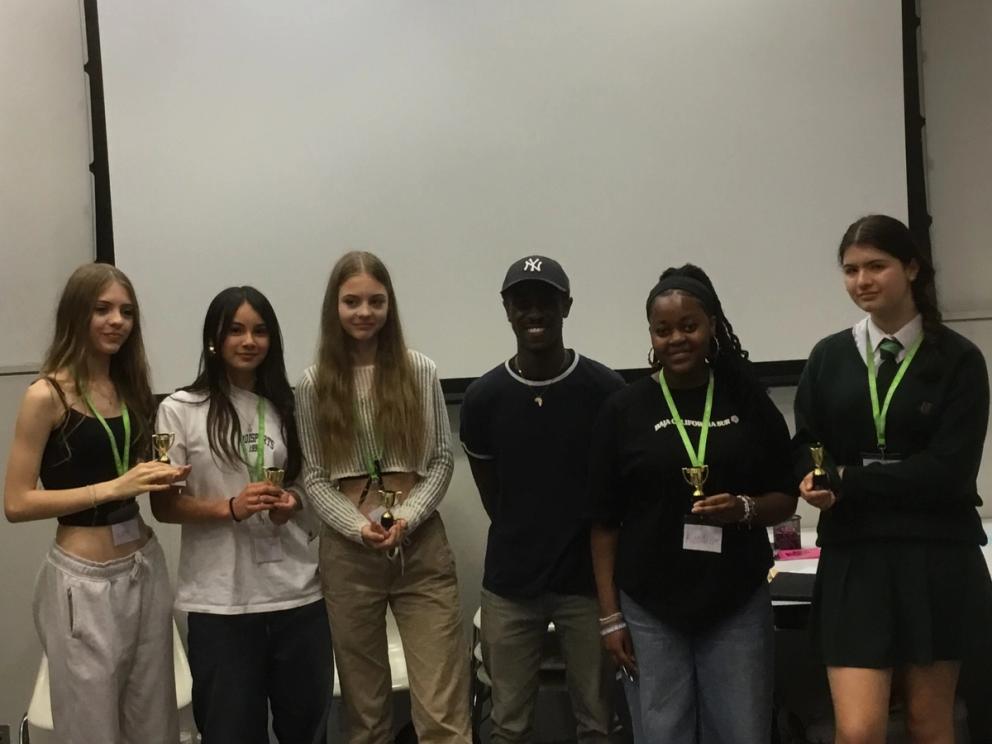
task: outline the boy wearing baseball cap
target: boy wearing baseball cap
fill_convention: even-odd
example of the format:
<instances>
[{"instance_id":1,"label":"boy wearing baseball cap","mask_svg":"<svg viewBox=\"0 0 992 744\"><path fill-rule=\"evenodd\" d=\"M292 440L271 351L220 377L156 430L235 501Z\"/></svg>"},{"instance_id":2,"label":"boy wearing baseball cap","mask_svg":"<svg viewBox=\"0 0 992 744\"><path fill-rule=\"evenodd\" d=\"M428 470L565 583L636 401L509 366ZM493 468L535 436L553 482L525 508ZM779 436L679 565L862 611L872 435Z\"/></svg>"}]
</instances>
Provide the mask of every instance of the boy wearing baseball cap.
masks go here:
<instances>
[{"instance_id":1,"label":"boy wearing baseball cap","mask_svg":"<svg viewBox=\"0 0 992 744\"><path fill-rule=\"evenodd\" d=\"M538 686L541 651L549 621L554 621L564 660L579 742L607 742L611 722L614 670L601 645L589 540L591 510L586 491L586 465L591 430L602 401L625 383L616 372L563 346L562 327L572 305L568 278L558 261L535 254L512 263L500 289L506 314L516 339L516 354L469 385L461 411L460 436L490 522L481 602L483 659L492 683L492 743L530 741Z\"/></svg>"}]
</instances>

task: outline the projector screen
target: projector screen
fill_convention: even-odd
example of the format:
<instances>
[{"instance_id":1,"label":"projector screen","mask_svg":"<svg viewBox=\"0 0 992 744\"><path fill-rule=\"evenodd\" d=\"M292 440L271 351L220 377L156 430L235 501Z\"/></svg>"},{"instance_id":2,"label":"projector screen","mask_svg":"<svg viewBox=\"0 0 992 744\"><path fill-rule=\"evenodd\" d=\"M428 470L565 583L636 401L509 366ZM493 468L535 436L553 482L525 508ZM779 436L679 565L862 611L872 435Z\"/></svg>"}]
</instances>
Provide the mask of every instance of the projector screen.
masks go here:
<instances>
[{"instance_id":1,"label":"projector screen","mask_svg":"<svg viewBox=\"0 0 992 744\"><path fill-rule=\"evenodd\" d=\"M649 345L643 300L663 268L693 261L709 271L743 344L757 361L805 358L814 341L858 317L842 288L834 250L848 223L876 210L905 219L907 210L900 0L724 0L603 2L599 0L289 0L285 1L99 0L99 14L116 262L137 284L157 391L189 383L196 371L201 323L209 300L226 285L253 284L269 296L283 325L290 376L295 379L314 357L323 291L332 264L347 249L369 250L383 257L392 272L408 342L437 361L442 378L477 377L516 348L497 293L509 262L535 252L560 259L572 281L574 306L565 328L566 344L615 368L643 367Z\"/></svg>"}]
</instances>

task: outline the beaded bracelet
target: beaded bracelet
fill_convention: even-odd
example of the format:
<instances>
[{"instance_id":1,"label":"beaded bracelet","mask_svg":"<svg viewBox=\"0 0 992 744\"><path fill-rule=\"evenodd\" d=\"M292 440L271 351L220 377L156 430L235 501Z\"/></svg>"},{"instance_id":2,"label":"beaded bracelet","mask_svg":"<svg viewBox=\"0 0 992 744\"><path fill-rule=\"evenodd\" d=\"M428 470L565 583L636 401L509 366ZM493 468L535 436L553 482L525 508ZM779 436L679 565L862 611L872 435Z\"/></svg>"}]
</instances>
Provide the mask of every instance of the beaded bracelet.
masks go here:
<instances>
[{"instance_id":1,"label":"beaded bracelet","mask_svg":"<svg viewBox=\"0 0 992 744\"><path fill-rule=\"evenodd\" d=\"M605 636L609 635L613 633L627 628L627 623L622 621L611 625L610 625L600 630L600 635Z\"/></svg>"}]
</instances>

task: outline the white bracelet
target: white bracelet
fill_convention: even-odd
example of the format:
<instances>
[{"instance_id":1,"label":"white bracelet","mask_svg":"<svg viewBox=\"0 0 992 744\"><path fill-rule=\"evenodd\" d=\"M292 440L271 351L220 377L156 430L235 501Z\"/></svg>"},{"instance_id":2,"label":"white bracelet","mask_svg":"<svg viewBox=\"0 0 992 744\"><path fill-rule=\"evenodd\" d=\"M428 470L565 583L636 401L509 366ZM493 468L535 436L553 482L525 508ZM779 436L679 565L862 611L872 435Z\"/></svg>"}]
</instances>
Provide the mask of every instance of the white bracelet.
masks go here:
<instances>
[{"instance_id":1,"label":"white bracelet","mask_svg":"<svg viewBox=\"0 0 992 744\"><path fill-rule=\"evenodd\" d=\"M745 511L744 517L742 518L741 522L747 526L750 527L754 518L756 515L756 506L754 498L746 495L739 494L735 497L743 504Z\"/></svg>"},{"instance_id":2,"label":"white bracelet","mask_svg":"<svg viewBox=\"0 0 992 744\"><path fill-rule=\"evenodd\" d=\"M607 626L612 624L618 621L622 621L623 616L622 612L617 612L602 618L599 618L599 622L601 626Z\"/></svg>"},{"instance_id":3,"label":"white bracelet","mask_svg":"<svg viewBox=\"0 0 992 744\"><path fill-rule=\"evenodd\" d=\"M627 623L622 621L615 624L605 627L600 630L600 635L605 636L609 635L613 633L627 628Z\"/></svg>"}]
</instances>

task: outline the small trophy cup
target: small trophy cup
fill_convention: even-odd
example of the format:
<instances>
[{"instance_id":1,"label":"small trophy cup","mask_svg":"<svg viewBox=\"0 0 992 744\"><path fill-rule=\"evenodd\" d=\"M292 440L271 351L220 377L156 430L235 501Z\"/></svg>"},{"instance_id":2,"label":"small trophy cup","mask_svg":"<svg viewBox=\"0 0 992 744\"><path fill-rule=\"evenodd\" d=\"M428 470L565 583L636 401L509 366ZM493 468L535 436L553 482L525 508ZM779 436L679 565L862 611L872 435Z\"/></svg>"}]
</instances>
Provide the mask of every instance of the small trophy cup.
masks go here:
<instances>
[{"instance_id":1,"label":"small trophy cup","mask_svg":"<svg viewBox=\"0 0 992 744\"><path fill-rule=\"evenodd\" d=\"M153 433L152 438L153 447L157 453L157 461L170 465L171 461L168 455L168 451L174 443L175 437L175 433Z\"/></svg>"},{"instance_id":2,"label":"small trophy cup","mask_svg":"<svg viewBox=\"0 0 992 744\"><path fill-rule=\"evenodd\" d=\"M831 490L828 474L823 467L824 457L824 447L818 443L810 446L810 453L814 464L813 475L813 490Z\"/></svg>"},{"instance_id":3,"label":"small trophy cup","mask_svg":"<svg viewBox=\"0 0 992 744\"><path fill-rule=\"evenodd\" d=\"M285 472L283 468L273 467L267 467L264 472L265 482L268 484L278 488L282 487L284 480Z\"/></svg>"},{"instance_id":4,"label":"small trophy cup","mask_svg":"<svg viewBox=\"0 0 992 744\"><path fill-rule=\"evenodd\" d=\"M694 500L704 498L702 487L708 477L708 465L693 467L686 467L682 468L683 477L693 488L692 497Z\"/></svg>"},{"instance_id":5,"label":"small trophy cup","mask_svg":"<svg viewBox=\"0 0 992 744\"><path fill-rule=\"evenodd\" d=\"M396 500L402 493L401 491L381 490L380 495L384 509L379 519L380 524L384 529L389 530L395 523L395 518L390 509L395 506Z\"/></svg>"}]
</instances>

